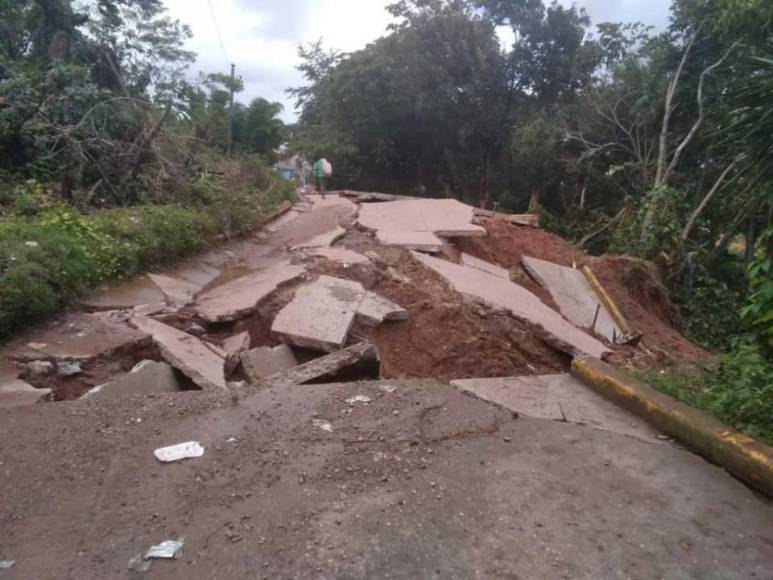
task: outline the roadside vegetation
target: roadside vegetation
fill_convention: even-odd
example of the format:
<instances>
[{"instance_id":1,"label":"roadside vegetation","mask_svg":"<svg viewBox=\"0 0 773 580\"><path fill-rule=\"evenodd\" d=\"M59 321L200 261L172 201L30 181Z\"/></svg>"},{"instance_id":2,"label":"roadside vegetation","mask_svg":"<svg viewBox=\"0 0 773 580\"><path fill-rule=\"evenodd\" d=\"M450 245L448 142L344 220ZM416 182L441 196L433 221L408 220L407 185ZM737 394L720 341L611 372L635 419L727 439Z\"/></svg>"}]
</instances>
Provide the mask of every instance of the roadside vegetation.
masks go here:
<instances>
[{"instance_id":1,"label":"roadside vegetation","mask_svg":"<svg viewBox=\"0 0 773 580\"><path fill-rule=\"evenodd\" d=\"M541 211L545 226L596 254L620 253L656 261L673 301L680 306L686 335L719 356L709 368L695 370L689 383L675 366L656 373L653 384L769 442L773 424L773 29L773 4L766 0L673 0L669 27L657 31L637 23L592 23L583 9L535 0L400 0L389 6L395 20L388 34L356 52L342 55L317 43L300 48L306 84L292 91L303 111L292 135L292 147L311 156L326 155L336 168L335 182L342 187L430 196L454 196L469 203L507 211ZM508 30L510 40L502 42L501 30Z\"/></svg>"},{"instance_id":2,"label":"roadside vegetation","mask_svg":"<svg viewBox=\"0 0 773 580\"><path fill-rule=\"evenodd\" d=\"M293 185L274 176L270 167L285 136L280 105L259 98L246 105L235 103L232 129L229 135L229 95L243 91L242 80L218 73L203 75L194 83L186 73L195 56L182 48L190 30L167 17L161 0L94 0L86 3L69 0L0 0L0 338L9 336L59 310L74 297L105 280L126 276L179 258L225 238L249 233L259 218L293 195Z\"/></svg>"}]
</instances>

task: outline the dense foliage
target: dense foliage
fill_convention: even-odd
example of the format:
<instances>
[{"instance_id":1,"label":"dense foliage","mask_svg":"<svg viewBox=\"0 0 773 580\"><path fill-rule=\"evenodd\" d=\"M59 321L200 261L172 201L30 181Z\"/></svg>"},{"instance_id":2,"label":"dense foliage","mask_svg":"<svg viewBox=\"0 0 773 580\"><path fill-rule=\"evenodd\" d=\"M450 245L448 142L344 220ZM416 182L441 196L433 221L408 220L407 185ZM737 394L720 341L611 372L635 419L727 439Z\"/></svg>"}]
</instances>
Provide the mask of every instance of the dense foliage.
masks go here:
<instances>
[{"instance_id":1,"label":"dense foliage","mask_svg":"<svg viewBox=\"0 0 773 580\"><path fill-rule=\"evenodd\" d=\"M233 131L229 131L231 88L236 95L243 89L242 81L216 72L191 83L185 74L194 56L182 48L191 31L166 16L162 0L0 0L0 336L4 337L56 311L72 297L103 280L132 273L183 256L222 236L237 235L253 227L256 215L293 193L290 184L274 180L266 163L273 158L284 137L285 125L277 118L282 106L259 98L245 106L237 102L233 111Z\"/></svg>"}]
</instances>

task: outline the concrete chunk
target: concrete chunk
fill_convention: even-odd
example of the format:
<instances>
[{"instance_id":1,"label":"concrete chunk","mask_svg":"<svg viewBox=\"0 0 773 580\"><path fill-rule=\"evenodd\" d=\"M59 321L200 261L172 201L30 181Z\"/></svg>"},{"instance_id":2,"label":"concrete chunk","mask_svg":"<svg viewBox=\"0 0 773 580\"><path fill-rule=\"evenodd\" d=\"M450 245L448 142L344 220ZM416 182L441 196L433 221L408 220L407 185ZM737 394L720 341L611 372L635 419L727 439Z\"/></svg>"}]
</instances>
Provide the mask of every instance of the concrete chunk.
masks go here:
<instances>
[{"instance_id":1,"label":"concrete chunk","mask_svg":"<svg viewBox=\"0 0 773 580\"><path fill-rule=\"evenodd\" d=\"M341 373L357 371L370 373L378 375L379 356L376 347L370 343L360 343L295 367L285 372L272 375L262 381L263 384L280 387L298 385L324 380L333 379Z\"/></svg>"},{"instance_id":2,"label":"concrete chunk","mask_svg":"<svg viewBox=\"0 0 773 580\"><path fill-rule=\"evenodd\" d=\"M181 390L179 382L173 368L165 362L144 361L132 371L109 383L98 386L86 393L83 398L93 400L105 400L120 396L141 395L177 392Z\"/></svg>"},{"instance_id":3,"label":"concrete chunk","mask_svg":"<svg viewBox=\"0 0 773 580\"><path fill-rule=\"evenodd\" d=\"M242 277L207 291L198 297L196 308L197 313L205 320L211 323L237 320L253 312L258 306L261 301L269 296L281 285L299 279L305 272L304 267L291 265L288 260L267 268Z\"/></svg>"},{"instance_id":4,"label":"concrete chunk","mask_svg":"<svg viewBox=\"0 0 773 580\"><path fill-rule=\"evenodd\" d=\"M176 307L181 308L189 304L193 301L195 295L201 290L201 286L196 285L190 282L184 280L161 274L155 274L149 273L148 276L159 288L166 298L167 302Z\"/></svg>"},{"instance_id":5,"label":"concrete chunk","mask_svg":"<svg viewBox=\"0 0 773 580\"><path fill-rule=\"evenodd\" d=\"M357 311L357 320L367 326L373 327L377 326L385 321L396 321L405 320L409 317L407 311L398 305L377 294L367 291Z\"/></svg>"},{"instance_id":6,"label":"concrete chunk","mask_svg":"<svg viewBox=\"0 0 773 580\"><path fill-rule=\"evenodd\" d=\"M272 332L285 342L298 346L329 352L339 349L344 345L365 292L360 283L327 276L320 276L319 280L298 289L293 300L277 314L271 328Z\"/></svg>"},{"instance_id":7,"label":"concrete chunk","mask_svg":"<svg viewBox=\"0 0 773 580\"><path fill-rule=\"evenodd\" d=\"M617 325L607 309L601 302L583 273L579 270L563 266L550 262L529 257L522 257L522 263L527 272L542 286L548 290L562 313L568 320L577 326L589 329L593 327L597 309L598 313L595 328L597 333L612 342L616 339L621 338L624 334Z\"/></svg>"},{"instance_id":8,"label":"concrete chunk","mask_svg":"<svg viewBox=\"0 0 773 580\"><path fill-rule=\"evenodd\" d=\"M163 323L145 317L135 316L131 321L135 327L151 335L161 351L164 359L187 376L203 390L228 391L224 375L224 359L211 348L200 340Z\"/></svg>"},{"instance_id":9,"label":"concrete chunk","mask_svg":"<svg viewBox=\"0 0 773 580\"><path fill-rule=\"evenodd\" d=\"M222 349L230 356L235 356L239 355L250 348L250 336L248 332L245 331L227 338L222 341Z\"/></svg>"},{"instance_id":10,"label":"concrete chunk","mask_svg":"<svg viewBox=\"0 0 773 580\"><path fill-rule=\"evenodd\" d=\"M416 258L445 278L457 291L491 306L505 308L517 318L541 327L548 335L553 345L571 354L587 354L599 358L609 352L608 348L602 343L571 324L558 313L547 306L535 295L517 284L480 270L466 266L459 265L422 254L414 252Z\"/></svg>"},{"instance_id":11,"label":"concrete chunk","mask_svg":"<svg viewBox=\"0 0 773 580\"><path fill-rule=\"evenodd\" d=\"M0 386L0 408L9 408L34 404L38 402L43 397L52 393L51 389L40 389L36 388L22 380L16 379Z\"/></svg>"},{"instance_id":12,"label":"concrete chunk","mask_svg":"<svg viewBox=\"0 0 773 580\"><path fill-rule=\"evenodd\" d=\"M299 364L291 348L285 344L283 344L272 348L268 347L260 347L241 354L242 365L246 374L252 383L256 383L265 378L292 368Z\"/></svg>"}]
</instances>

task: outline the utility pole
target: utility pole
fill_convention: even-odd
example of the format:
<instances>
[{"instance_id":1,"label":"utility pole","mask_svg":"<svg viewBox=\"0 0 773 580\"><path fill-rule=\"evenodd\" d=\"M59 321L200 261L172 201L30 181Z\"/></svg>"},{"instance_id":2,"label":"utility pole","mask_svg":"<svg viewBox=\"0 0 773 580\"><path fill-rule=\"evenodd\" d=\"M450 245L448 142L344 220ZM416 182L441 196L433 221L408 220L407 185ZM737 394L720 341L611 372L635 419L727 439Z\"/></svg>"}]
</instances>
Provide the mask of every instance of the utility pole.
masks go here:
<instances>
[{"instance_id":1,"label":"utility pole","mask_svg":"<svg viewBox=\"0 0 773 580\"><path fill-rule=\"evenodd\" d=\"M235 64L231 64L230 98L229 114L228 135L228 153L231 154L233 149L233 127L234 105L234 95L235 73Z\"/></svg>"}]
</instances>

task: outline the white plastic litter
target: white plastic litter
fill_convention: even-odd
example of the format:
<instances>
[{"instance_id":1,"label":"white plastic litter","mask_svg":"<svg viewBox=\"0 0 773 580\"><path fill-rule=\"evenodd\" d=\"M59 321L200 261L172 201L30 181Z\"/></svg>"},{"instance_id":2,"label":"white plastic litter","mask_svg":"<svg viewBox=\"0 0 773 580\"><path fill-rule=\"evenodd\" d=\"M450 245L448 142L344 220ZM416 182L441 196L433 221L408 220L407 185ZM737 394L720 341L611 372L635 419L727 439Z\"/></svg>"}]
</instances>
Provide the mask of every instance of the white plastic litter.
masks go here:
<instances>
[{"instance_id":1,"label":"white plastic litter","mask_svg":"<svg viewBox=\"0 0 773 580\"><path fill-rule=\"evenodd\" d=\"M387 393L393 393L397 390L396 386L385 384L387 385L381 385L379 388L383 391Z\"/></svg>"},{"instance_id":2,"label":"white plastic litter","mask_svg":"<svg viewBox=\"0 0 773 580\"><path fill-rule=\"evenodd\" d=\"M143 559L175 559L179 557L184 544L184 539L176 540L168 540L149 548L145 554Z\"/></svg>"},{"instance_id":3,"label":"white plastic litter","mask_svg":"<svg viewBox=\"0 0 773 580\"><path fill-rule=\"evenodd\" d=\"M319 419L314 419L312 422L314 426L324 431L328 432L332 432L333 430L332 424L330 422Z\"/></svg>"},{"instance_id":4,"label":"white plastic litter","mask_svg":"<svg viewBox=\"0 0 773 580\"><path fill-rule=\"evenodd\" d=\"M362 404L365 405L369 404L372 400L371 398L364 395L357 395L346 400L346 402L350 405Z\"/></svg>"},{"instance_id":5,"label":"white plastic litter","mask_svg":"<svg viewBox=\"0 0 773 580\"><path fill-rule=\"evenodd\" d=\"M15 562L15 560L0 560L0 569L8 569L14 566Z\"/></svg>"},{"instance_id":6,"label":"white plastic litter","mask_svg":"<svg viewBox=\"0 0 773 580\"><path fill-rule=\"evenodd\" d=\"M155 457L160 461L165 462L172 462L184 459L200 457L204 454L204 449L199 442L193 441L183 443L154 450Z\"/></svg>"}]
</instances>

